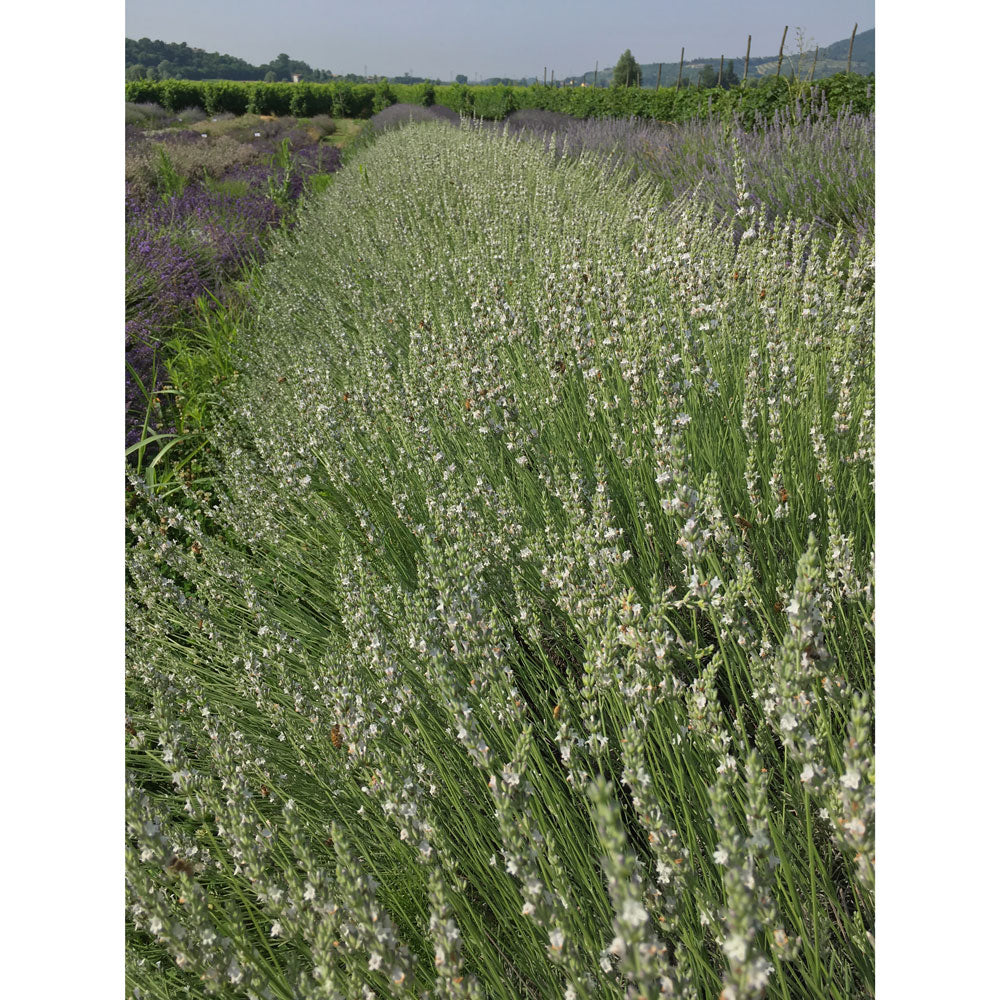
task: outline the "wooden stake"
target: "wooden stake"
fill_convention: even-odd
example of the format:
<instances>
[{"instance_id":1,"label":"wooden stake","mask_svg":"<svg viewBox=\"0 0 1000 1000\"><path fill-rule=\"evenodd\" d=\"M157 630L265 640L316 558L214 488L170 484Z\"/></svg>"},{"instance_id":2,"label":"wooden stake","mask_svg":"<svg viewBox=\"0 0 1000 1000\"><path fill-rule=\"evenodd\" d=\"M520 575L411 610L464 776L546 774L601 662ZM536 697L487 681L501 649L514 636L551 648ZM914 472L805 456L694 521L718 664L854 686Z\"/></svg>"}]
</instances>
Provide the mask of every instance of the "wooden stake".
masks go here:
<instances>
[{"instance_id":1,"label":"wooden stake","mask_svg":"<svg viewBox=\"0 0 1000 1000\"><path fill-rule=\"evenodd\" d=\"M547 67L543 67L543 86L546 86L548 81L548 72Z\"/></svg>"},{"instance_id":2,"label":"wooden stake","mask_svg":"<svg viewBox=\"0 0 1000 1000\"><path fill-rule=\"evenodd\" d=\"M594 88L598 88L598 61L595 60Z\"/></svg>"},{"instance_id":3,"label":"wooden stake","mask_svg":"<svg viewBox=\"0 0 1000 1000\"><path fill-rule=\"evenodd\" d=\"M783 48L785 41L788 26L785 26L782 39L781 44L779 51L779 56L777 72L777 76L781 77L780 76L781 67L783 58Z\"/></svg>"},{"instance_id":4,"label":"wooden stake","mask_svg":"<svg viewBox=\"0 0 1000 1000\"><path fill-rule=\"evenodd\" d=\"M748 39L742 84L745 86L748 70L751 42L751 36L748 34Z\"/></svg>"},{"instance_id":5,"label":"wooden stake","mask_svg":"<svg viewBox=\"0 0 1000 1000\"><path fill-rule=\"evenodd\" d=\"M682 47L681 54L679 70L678 75L677 88L680 89L681 85L682 77L684 54L684 47Z\"/></svg>"},{"instance_id":6,"label":"wooden stake","mask_svg":"<svg viewBox=\"0 0 1000 1000\"><path fill-rule=\"evenodd\" d=\"M818 45L817 45L814 56L814 61L810 73L809 77L809 81L812 82L814 77L815 68L816 68L818 57Z\"/></svg>"},{"instance_id":7,"label":"wooden stake","mask_svg":"<svg viewBox=\"0 0 1000 1000\"><path fill-rule=\"evenodd\" d=\"M719 72L718 73L717 87L721 87L722 81L723 66L724 54L720 56Z\"/></svg>"},{"instance_id":8,"label":"wooden stake","mask_svg":"<svg viewBox=\"0 0 1000 1000\"><path fill-rule=\"evenodd\" d=\"M857 28L857 23L855 23L852 32L849 48L847 67L847 73L851 74L851 68L853 48L854 41Z\"/></svg>"},{"instance_id":9,"label":"wooden stake","mask_svg":"<svg viewBox=\"0 0 1000 1000\"><path fill-rule=\"evenodd\" d=\"M660 82L662 70L662 63L660 63L658 69L656 88L657 92L660 87Z\"/></svg>"}]
</instances>

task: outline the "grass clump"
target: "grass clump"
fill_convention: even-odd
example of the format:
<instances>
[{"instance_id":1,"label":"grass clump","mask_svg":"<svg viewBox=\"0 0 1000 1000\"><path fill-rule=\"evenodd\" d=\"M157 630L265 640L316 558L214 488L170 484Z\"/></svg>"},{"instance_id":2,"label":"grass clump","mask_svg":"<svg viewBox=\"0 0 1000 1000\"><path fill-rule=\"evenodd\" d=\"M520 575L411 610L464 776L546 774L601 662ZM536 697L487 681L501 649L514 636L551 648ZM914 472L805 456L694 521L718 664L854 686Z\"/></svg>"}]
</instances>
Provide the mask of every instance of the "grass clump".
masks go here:
<instances>
[{"instance_id":1,"label":"grass clump","mask_svg":"<svg viewBox=\"0 0 1000 1000\"><path fill-rule=\"evenodd\" d=\"M872 244L815 246L798 225L761 226L738 240L692 200L663 212L650 181L632 182L586 153L572 160L492 131L430 123L379 137L278 244L241 337L238 382L223 393L214 484L173 507L134 481L128 525L128 904L131 975L142 996L164 991L151 957L170 959L193 989L225 997L710 998L873 997Z\"/></svg>"}]
</instances>

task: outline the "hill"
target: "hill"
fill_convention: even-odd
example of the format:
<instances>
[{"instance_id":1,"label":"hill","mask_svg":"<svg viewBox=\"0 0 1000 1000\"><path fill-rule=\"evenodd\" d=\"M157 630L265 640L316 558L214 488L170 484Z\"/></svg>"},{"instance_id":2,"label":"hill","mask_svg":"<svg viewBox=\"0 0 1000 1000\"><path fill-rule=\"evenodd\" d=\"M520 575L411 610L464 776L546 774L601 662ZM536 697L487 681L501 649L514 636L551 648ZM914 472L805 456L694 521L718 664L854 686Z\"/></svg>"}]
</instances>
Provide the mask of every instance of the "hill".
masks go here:
<instances>
[{"instance_id":1,"label":"hill","mask_svg":"<svg viewBox=\"0 0 1000 1000\"><path fill-rule=\"evenodd\" d=\"M170 78L196 80L216 79L237 80L262 80L270 73L276 81L291 81L296 74L302 80L321 82L333 78L329 70L316 70L303 61L289 59L287 54L282 53L269 63L257 66L237 57L192 47L185 42L172 43L144 38L137 40L125 38L126 79L161 79Z\"/></svg>"},{"instance_id":2,"label":"hill","mask_svg":"<svg viewBox=\"0 0 1000 1000\"><path fill-rule=\"evenodd\" d=\"M850 37L819 48L814 77L818 80L846 71ZM875 28L856 33L850 71L867 76L875 71ZM794 39L786 39L781 71L782 76L808 77L813 64L815 46L801 55L795 48ZM776 51L773 55L755 56L751 53L747 76L748 81L775 74L778 67L778 55ZM713 56L684 57L684 79L691 85L696 85L702 68L707 65L717 70L721 53ZM662 63L661 86L672 86L676 84L680 66L679 60ZM659 63L640 64L644 87L655 87ZM737 76L742 80L745 49L738 53L725 53L725 64L732 60ZM592 86L594 71L590 70L558 81L565 85L578 84L583 81ZM614 67L606 67L598 71L598 86L609 86Z\"/></svg>"}]
</instances>

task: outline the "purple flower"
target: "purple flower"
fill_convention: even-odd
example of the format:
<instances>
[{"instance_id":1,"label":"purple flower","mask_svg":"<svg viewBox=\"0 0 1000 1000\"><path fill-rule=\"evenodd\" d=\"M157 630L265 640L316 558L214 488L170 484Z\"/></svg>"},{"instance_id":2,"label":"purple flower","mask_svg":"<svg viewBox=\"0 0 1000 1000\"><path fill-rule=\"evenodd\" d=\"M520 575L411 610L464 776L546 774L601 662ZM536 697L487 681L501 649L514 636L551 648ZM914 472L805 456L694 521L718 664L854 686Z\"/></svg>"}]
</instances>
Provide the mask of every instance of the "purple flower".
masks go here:
<instances>
[{"instance_id":1,"label":"purple flower","mask_svg":"<svg viewBox=\"0 0 1000 1000\"><path fill-rule=\"evenodd\" d=\"M293 156L287 204L279 205L270 196L269 178L281 181L271 160L285 128L275 130L259 145L257 162L233 168L220 179L189 181L183 191L164 200L156 191L145 194L126 183L126 445L139 441L149 409L148 402L163 382L161 345L194 314L198 297L210 295L225 303L233 284L245 268L264 259L272 232L279 224L294 224L294 202L300 197L310 174L339 170L340 156L336 147L316 146L298 131L291 140ZM126 126L126 148L135 149L151 142L140 130ZM168 143L199 142L197 134L184 131L168 135ZM169 419L162 429L169 431Z\"/></svg>"}]
</instances>

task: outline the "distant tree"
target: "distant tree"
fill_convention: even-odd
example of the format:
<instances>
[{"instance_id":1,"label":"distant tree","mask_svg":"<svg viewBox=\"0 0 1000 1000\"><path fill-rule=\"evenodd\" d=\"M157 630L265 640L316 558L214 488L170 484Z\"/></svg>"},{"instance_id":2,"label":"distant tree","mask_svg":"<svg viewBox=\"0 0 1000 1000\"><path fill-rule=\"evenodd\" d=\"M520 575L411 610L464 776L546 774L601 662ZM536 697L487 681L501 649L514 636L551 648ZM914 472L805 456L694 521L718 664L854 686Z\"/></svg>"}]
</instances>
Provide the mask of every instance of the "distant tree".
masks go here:
<instances>
[{"instance_id":1,"label":"distant tree","mask_svg":"<svg viewBox=\"0 0 1000 1000\"><path fill-rule=\"evenodd\" d=\"M317 81L329 79L331 74L324 70L314 70L305 62L291 59L284 52L267 65L255 65L234 56L194 49L185 43L170 43L144 38L137 41L125 38L125 68L140 67L129 71L137 78L162 79L171 78L195 80L211 79L232 80L262 80L268 72L273 73L273 80L289 80L292 73L298 73L302 80Z\"/></svg>"},{"instance_id":2,"label":"distant tree","mask_svg":"<svg viewBox=\"0 0 1000 1000\"><path fill-rule=\"evenodd\" d=\"M626 49L619 59L613 71L612 80L612 86L642 86L642 75L640 67L630 50Z\"/></svg>"},{"instance_id":3,"label":"distant tree","mask_svg":"<svg viewBox=\"0 0 1000 1000\"><path fill-rule=\"evenodd\" d=\"M463 74L456 74L455 81L459 84L464 85L468 83L468 79L467 75Z\"/></svg>"},{"instance_id":4,"label":"distant tree","mask_svg":"<svg viewBox=\"0 0 1000 1000\"><path fill-rule=\"evenodd\" d=\"M281 53L269 64L269 68L275 72L277 79L281 80L290 81L291 77L290 58L286 53Z\"/></svg>"},{"instance_id":5,"label":"distant tree","mask_svg":"<svg viewBox=\"0 0 1000 1000\"><path fill-rule=\"evenodd\" d=\"M703 66L698 77L698 87L719 87L719 70L718 65L713 63ZM722 72L721 85L725 90L739 85L740 81L735 72L733 61L729 60Z\"/></svg>"},{"instance_id":6,"label":"distant tree","mask_svg":"<svg viewBox=\"0 0 1000 1000\"><path fill-rule=\"evenodd\" d=\"M277 78L275 72L272 70L268 70L264 76L264 83L272 83L276 82Z\"/></svg>"}]
</instances>

